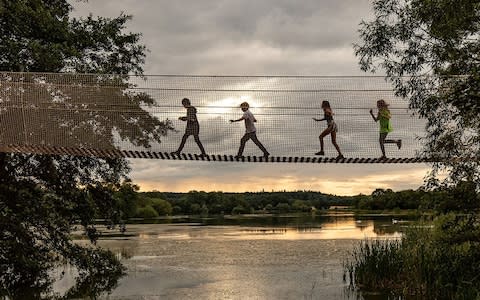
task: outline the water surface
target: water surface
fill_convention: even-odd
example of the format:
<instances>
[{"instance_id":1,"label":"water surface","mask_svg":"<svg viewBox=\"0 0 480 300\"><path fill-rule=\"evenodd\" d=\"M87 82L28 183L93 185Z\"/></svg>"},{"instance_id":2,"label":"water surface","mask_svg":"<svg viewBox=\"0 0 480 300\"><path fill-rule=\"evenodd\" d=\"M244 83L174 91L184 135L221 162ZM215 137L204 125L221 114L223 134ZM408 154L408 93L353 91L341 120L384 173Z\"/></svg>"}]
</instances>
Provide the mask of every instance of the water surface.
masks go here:
<instances>
[{"instance_id":1,"label":"water surface","mask_svg":"<svg viewBox=\"0 0 480 300\"><path fill-rule=\"evenodd\" d=\"M104 295L103 299L354 299L363 297L347 290L348 286L343 280L343 263L348 254L359 241L365 238L395 239L400 237L402 228L408 225L408 221L398 217L386 216L356 216L344 212L318 215L275 216L252 216L213 218L181 218L156 220L157 224L129 224L125 235L112 231L106 231L109 235L98 242L100 246L108 248L118 255L128 270L110 295ZM68 269L67 276L55 284L55 289L60 292L69 288L74 282L74 272Z\"/></svg>"}]
</instances>

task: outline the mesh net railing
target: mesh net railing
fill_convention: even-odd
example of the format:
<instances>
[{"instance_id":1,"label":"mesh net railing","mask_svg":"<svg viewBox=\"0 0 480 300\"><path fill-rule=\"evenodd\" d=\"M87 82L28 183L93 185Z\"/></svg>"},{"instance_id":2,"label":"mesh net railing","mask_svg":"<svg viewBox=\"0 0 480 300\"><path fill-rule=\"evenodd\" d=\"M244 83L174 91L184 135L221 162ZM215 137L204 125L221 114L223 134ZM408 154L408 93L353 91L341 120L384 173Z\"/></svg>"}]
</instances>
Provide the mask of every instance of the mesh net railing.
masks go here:
<instances>
[{"instance_id":1,"label":"mesh net railing","mask_svg":"<svg viewBox=\"0 0 480 300\"><path fill-rule=\"evenodd\" d=\"M349 162L358 163L381 162L421 162L417 155L421 147L420 139L425 133L425 121L413 115L405 100L395 96L391 86L381 77L265 76L186 76L180 75L126 76L85 74L31 73L0 73L0 151L28 153L171 159L185 159L217 161L322 162ZM387 138L403 140L401 150L394 144L385 144L388 159L378 159L381 155L379 143L379 124L374 122L369 112L371 108L377 114L376 102L384 98L389 104L393 129ZM255 125L258 138L270 154L268 158L263 157L263 152L251 141L247 141L243 157L235 157L246 129L243 122L230 123L229 119L238 119L244 114L239 105L247 101L257 121ZM323 118L322 100L329 100L338 129L336 140L345 158L338 159L329 134L324 138L325 156L314 155L320 150L319 135L327 127L326 122L316 122L311 118ZM188 114L181 101L187 97L196 109L196 114L199 124L199 137L208 155L202 156L193 136L189 137L180 155L171 154L178 149L188 123L178 119Z\"/></svg>"}]
</instances>

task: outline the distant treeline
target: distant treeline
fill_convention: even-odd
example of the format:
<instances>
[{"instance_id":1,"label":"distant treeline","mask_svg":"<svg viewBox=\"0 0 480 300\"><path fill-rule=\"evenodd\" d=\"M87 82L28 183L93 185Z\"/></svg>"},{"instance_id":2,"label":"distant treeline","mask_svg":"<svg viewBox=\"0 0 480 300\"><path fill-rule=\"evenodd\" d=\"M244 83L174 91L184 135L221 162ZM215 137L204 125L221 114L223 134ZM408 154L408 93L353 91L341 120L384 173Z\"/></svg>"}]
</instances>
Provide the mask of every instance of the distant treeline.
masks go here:
<instances>
[{"instance_id":1,"label":"distant treeline","mask_svg":"<svg viewBox=\"0 0 480 300\"><path fill-rule=\"evenodd\" d=\"M157 192L137 192L138 188L131 184L125 184L115 192L115 197L123 219L135 217L148 218L166 215L208 215L231 214L271 213L307 212L326 209L333 205L352 205L354 197L348 196L338 196L311 191L279 192L230 193L216 192L191 191L187 193Z\"/></svg>"},{"instance_id":2,"label":"distant treeline","mask_svg":"<svg viewBox=\"0 0 480 300\"><path fill-rule=\"evenodd\" d=\"M475 183L466 181L460 183L454 187L450 187L433 191L427 191L423 189L413 190L406 190L395 192L390 189L377 189L370 195L361 195L353 196L350 205L356 209L369 210L383 210L406 209L415 209L434 210L439 212L443 212L467 210L469 211L479 209L480 198L475 188Z\"/></svg>"},{"instance_id":3,"label":"distant treeline","mask_svg":"<svg viewBox=\"0 0 480 300\"><path fill-rule=\"evenodd\" d=\"M326 209L332 206L350 206L355 209L370 210L425 209L433 209L439 211L447 211L458 210L465 207L475 209L478 204L478 194L466 195L472 191L470 183L466 182L454 188L435 191L415 190L407 190L395 192L390 189L377 189L371 195L339 196L312 191L278 192L257 192L235 193L192 191L187 193L155 192L138 192L138 187L129 183L125 184L115 192L115 197L122 219L135 218L149 218L168 215L210 215L233 214L274 213L312 212L311 211ZM459 199L464 199L468 203L459 202Z\"/></svg>"},{"instance_id":4,"label":"distant treeline","mask_svg":"<svg viewBox=\"0 0 480 300\"><path fill-rule=\"evenodd\" d=\"M346 197L330 195L317 192L306 191L286 192L233 193L192 191L186 193L180 193L158 192L137 192L135 217L154 217L162 215L210 215L233 214L272 213L309 212L315 210L327 209L332 205L349 205L352 201L351 197ZM127 213L131 216L134 210Z\"/></svg>"}]
</instances>

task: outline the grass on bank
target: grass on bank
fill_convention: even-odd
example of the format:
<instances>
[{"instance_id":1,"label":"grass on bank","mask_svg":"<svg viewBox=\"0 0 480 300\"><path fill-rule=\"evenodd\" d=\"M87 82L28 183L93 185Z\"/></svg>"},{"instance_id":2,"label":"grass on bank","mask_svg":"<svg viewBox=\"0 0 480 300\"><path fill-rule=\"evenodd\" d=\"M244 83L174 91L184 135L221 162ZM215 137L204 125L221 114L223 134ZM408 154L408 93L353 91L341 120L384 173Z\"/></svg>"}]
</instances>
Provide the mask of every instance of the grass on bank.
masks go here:
<instances>
[{"instance_id":1,"label":"grass on bank","mask_svg":"<svg viewBox=\"0 0 480 300\"><path fill-rule=\"evenodd\" d=\"M397 297L408 298L412 296L424 299L480 299L480 234L480 219L477 214L461 215L451 213L437 217L432 226L421 225L410 228L405 232L401 240L365 240L355 247L345 265L345 277L353 287L365 291L382 291Z\"/></svg>"}]
</instances>

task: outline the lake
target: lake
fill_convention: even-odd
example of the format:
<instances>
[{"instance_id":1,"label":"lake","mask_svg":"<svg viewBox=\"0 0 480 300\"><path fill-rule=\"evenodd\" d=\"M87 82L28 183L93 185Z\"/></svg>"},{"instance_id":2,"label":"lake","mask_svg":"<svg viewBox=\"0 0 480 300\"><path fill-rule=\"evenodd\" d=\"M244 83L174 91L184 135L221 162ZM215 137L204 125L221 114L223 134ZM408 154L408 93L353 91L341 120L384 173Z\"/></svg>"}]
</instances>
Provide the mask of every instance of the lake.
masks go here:
<instances>
[{"instance_id":1,"label":"lake","mask_svg":"<svg viewBox=\"0 0 480 300\"><path fill-rule=\"evenodd\" d=\"M100 239L98 244L116 253L128 270L126 275L119 280L118 285L109 295L102 295L102 299L326 299L386 299L378 295L359 295L351 291L343 280L343 269L342 264L355 245L364 238L397 239L409 222L405 217L385 215L357 215L341 211L330 211L311 215L292 215L276 216L264 215L236 216L217 218L171 218L155 220L156 224L128 224L125 234L105 229L106 237ZM75 272L65 266L66 275L55 284L54 289L61 294L74 284Z\"/></svg>"}]
</instances>

